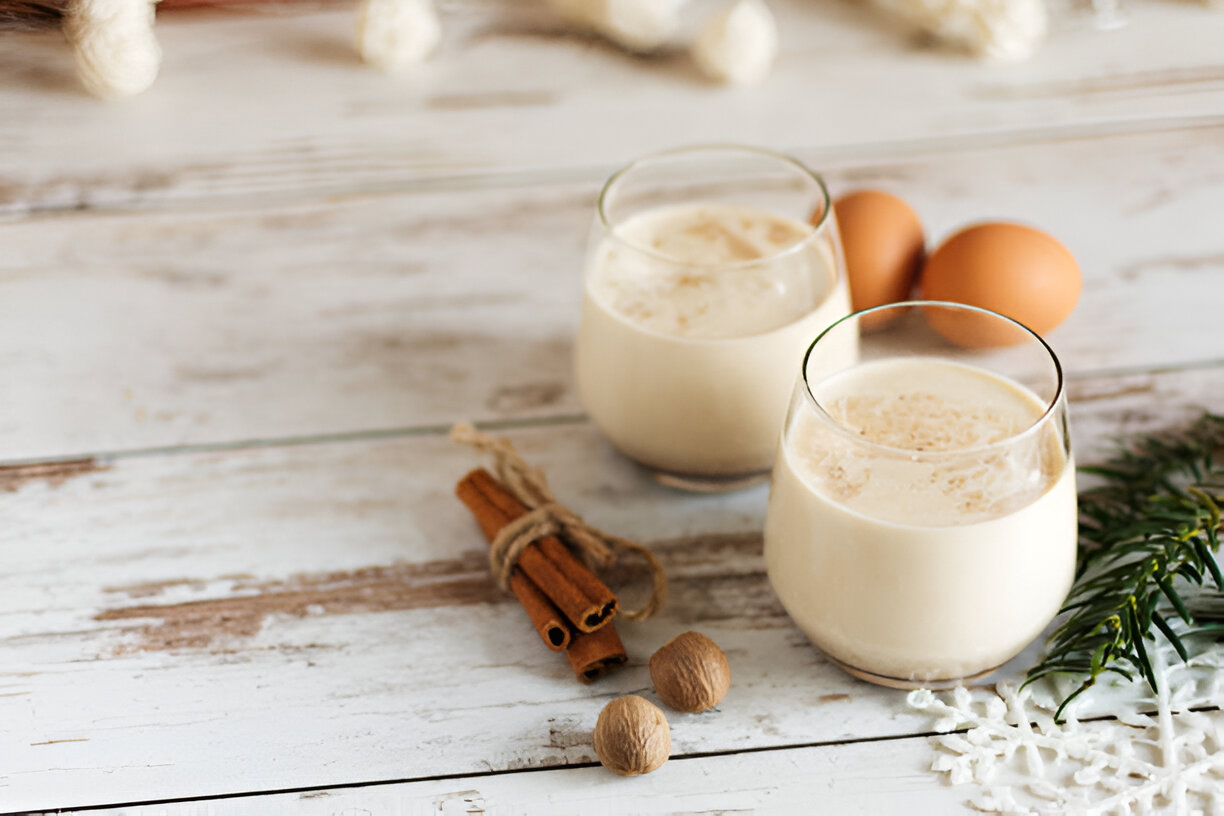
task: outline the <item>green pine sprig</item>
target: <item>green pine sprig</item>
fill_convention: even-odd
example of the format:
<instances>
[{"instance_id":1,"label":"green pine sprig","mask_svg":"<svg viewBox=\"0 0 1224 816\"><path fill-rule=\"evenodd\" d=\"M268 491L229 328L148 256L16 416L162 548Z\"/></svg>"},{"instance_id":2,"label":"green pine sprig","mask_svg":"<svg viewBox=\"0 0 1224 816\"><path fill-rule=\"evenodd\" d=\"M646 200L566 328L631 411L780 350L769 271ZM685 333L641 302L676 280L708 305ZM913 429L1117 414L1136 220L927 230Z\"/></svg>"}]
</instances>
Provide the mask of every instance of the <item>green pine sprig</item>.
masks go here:
<instances>
[{"instance_id":1,"label":"green pine sprig","mask_svg":"<svg viewBox=\"0 0 1224 816\"><path fill-rule=\"evenodd\" d=\"M1158 630L1185 660L1189 655L1184 640L1197 635L1224 636L1224 576L1216 557L1222 533L1220 505L1224 505L1224 416L1207 413L1183 432L1144 436L1122 448L1117 456L1101 467L1082 467L1079 472L1097 477L1101 483L1080 493L1079 549L1075 582L1062 611L1070 615L1048 640L1044 658L1028 672L1026 684L1046 675L1069 672L1086 678L1058 707L1056 720L1071 701L1095 684L1100 674L1112 672L1131 679L1140 674L1155 691L1159 685L1147 649Z\"/></svg>"}]
</instances>

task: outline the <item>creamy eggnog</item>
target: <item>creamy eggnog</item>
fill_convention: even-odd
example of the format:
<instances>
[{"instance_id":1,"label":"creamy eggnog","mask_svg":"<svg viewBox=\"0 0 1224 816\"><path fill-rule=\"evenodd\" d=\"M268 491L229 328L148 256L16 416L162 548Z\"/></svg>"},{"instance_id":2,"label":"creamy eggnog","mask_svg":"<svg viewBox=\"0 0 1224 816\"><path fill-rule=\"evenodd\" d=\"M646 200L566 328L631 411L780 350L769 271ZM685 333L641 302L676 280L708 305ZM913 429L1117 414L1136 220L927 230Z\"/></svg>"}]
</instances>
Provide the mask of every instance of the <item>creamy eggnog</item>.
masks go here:
<instances>
[{"instance_id":1,"label":"creamy eggnog","mask_svg":"<svg viewBox=\"0 0 1224 816\"><path fill-rule=\"evenodd\" d=\"M1018 383L976 367L943 359L915 357L878 360L854 366L812 385L812 396L829 416L821 417L811 405L793 412L775 468L765 531L765 555L770 580L787 611L813 642L835 661L869 679L920 683L971 677L995 668L1020 652L1053 619L1071 586L1076 555L1076 496L1073 462L1054 422L1036 425L1047 404Z\"/></svg>"},{"instance_id":2,"label":"creamy eggnog","mask_svg":"<svg viewBox=\"0 0 1224 816\"><path fill-rule=\"evenodd\" d=\"M588 263L582 320L575 353L580 397L592 420L621 452L650 467L673 473L707 476L761 472L771 466L795 371L808 340L850 310L844 275L839 275L833 243L807 223L757 209L713 203L647 208L616 225L594 248Z\"/></svg>"}]
</instances>

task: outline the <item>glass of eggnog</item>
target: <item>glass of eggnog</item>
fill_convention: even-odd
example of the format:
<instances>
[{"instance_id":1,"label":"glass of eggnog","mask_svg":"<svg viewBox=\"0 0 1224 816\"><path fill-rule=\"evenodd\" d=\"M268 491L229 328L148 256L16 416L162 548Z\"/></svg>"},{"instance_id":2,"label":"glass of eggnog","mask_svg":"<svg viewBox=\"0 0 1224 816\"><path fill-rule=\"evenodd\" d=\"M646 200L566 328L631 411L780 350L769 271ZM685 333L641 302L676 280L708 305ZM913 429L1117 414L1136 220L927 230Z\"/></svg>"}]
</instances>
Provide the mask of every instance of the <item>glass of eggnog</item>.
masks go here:
<instances>
[{"instance_id":1,"label":"glass of eggnog","mask_svg":"<svg viewBox=\"0 0 1224 816\"><path fill-rule=\"evenodd\" d=\"M1022 325L992 312L953 303L913 302L857 312L826 329L808 348L784 427L774 471L765 528L765 558L770 582L793 620L829 659L859 678L894 687L945 687L989 673L1022 651L1056 615L1071 586L1075 566L1077 530L1076 489L1060 363L1045 341ZM865 315L889 322L884 328L859 332ZM846 346L857 346L857 360L846 359Z\"/></svg>"},{"instance_id":2,"label":"glass of eggnog","mask_svg":"<svg viewBox=\"0 0 1224 816\"><path fill-rule=\"evenodd\" d=\"M844 262L828 193L821 179L794 159L764 150L734 146L701 146L663 152L636 161L612 176L601 193L586 265L583 310L576 348L577 381L581 400L590 418L615 447L667 484L690 490L727 490L765 480L772 465L795 370L811 337L850 311Z\"/></svg>"}]
</instances>

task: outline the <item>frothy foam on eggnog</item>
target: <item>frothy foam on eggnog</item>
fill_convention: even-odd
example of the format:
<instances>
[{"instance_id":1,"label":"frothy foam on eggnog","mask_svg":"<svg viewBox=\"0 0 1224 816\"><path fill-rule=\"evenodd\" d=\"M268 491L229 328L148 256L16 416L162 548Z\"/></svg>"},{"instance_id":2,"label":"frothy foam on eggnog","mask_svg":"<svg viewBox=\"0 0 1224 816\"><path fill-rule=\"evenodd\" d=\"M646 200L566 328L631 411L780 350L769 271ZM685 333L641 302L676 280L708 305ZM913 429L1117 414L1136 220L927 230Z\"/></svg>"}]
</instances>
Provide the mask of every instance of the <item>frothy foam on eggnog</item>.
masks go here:
<instances>
[{"instance_id":1,"label":"frothy foam on eggnog","mask_svg":"<svg viewBox=\"0 0 1224 816\"><path fill-rule=\"evenodd\" d=\"M1002 516L1038 498L1063 471L1064 460L1052 435L1029 446L988 448L1026 431L1043 415L1046 405L1027 389L983 370L943 360L912 358L863 364L818 384L814 395L831 418L854 438L848 438L810 416L802 417L793 435L792 449L803 476L816 488L854 511L893 522L931 526L966 524ZM878 447L855 445L855 438ZM955 455L959 451L973 451L972 455ZM942 457L910 454L950 454Z\"/></svg>"},{"instance_id":2,"label":"frothy foam on eggnog","mask_svg":"<svg viewBox=\"0 0 1224 816\"><path fill-rule=\"evenodd\" d=\"M808 315L824 297L833 281L814 279L809 258L778 259L806 240L815 230L810 224L761 210L712 203L660 207L638 213L612 228L616 239L600 245L587 288L600 303L623 318L650 331L679 337L722 338L752 335L775 329ZM766 275L761 272L766 261L770 265Z\"/></svg>"},{"instance_id":3,"label":"frothy foam on eggnog","mask_svg":"<svg viewBox=\"0 0 1224 816\"><path fill-rule=\"evenodd\" d=\"M1035 421L1040 412L1031 410L1031 404L1019 401L1006 405L993 405L970 402L920 390L907 393L875 396L853 395L836 399L825 408L839 424L875 444L918 452L947 452L993 444L1021 432Z\"/></svg>"}]
</instances>

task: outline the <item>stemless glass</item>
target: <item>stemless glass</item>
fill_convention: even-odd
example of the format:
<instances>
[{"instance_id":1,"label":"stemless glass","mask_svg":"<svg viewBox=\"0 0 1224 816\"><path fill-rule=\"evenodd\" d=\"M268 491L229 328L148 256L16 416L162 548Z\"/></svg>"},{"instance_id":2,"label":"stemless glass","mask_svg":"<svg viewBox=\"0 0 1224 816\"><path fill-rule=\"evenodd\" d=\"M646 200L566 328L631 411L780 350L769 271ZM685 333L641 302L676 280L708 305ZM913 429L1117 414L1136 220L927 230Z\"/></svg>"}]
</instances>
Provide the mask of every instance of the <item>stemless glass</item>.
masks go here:
<instances>
[{"instance_id":1,"label":"stemless glass","mask_svg":"<svg viewBox=\"0 0 1224 816\"><path fill-rule=\"evenodd\" d=\"M601 193L586 265L583 310L576 348L577 387L587 413L613 445L665 483L690 490L716 491L745 486L768 477L796 366L810 337L850 311L844 262L829 196L821 179L794 159L765 150L734 146L699 146L668 151L640 159L613 175Z\"/></svg>"},{"instance_id":2,"label":"stemless glass","mask_svg":"<svg viewBox=\"0 0 1224 816\"><path fill-rule=\"evenodd\" d=\"M946 687L990 672L1020 652L1055 617L1072 583L1076 554L1076 488L1060 363L1045 341L1024 326L993 312L954 303L912 302L859 311L826 329L808 348L781 438L765 525L765 556L770 583L794 621L826 656L856 677L895 687ZM893 322L860 336L860 324L866 314ZM858 360L847 361L842 350L852 339L859 344Z\"/></svg>"}]
</instances>

